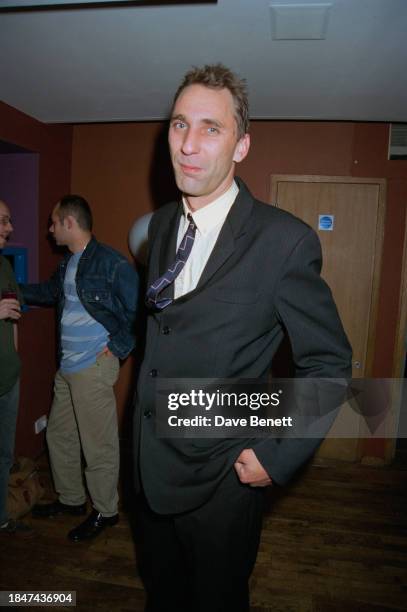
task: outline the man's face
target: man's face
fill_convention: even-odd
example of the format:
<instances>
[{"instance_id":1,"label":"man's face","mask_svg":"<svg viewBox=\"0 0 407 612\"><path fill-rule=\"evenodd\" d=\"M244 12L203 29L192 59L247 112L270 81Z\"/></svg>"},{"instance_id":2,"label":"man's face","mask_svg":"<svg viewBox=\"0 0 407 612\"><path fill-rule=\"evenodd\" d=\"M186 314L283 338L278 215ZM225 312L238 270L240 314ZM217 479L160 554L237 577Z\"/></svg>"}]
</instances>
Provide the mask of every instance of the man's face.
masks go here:
<instances>
[{"instance_id":1,"label":"man's face","mask_svg":"<svg viewBox=\"0 0 407 612\"><path fill-rule=\"evenodd\" d=\"M229 187L233 179L235 162L241 161L247 154L250 142L248 134L238 141L233 99L228 89L215 90L198 84L194 84L184 89L176 101L172 114L169 131L169 143L172 162L178 187L189 199L194 208L200 208L216 199Z\"/></svg>"},{"instance_id":2,"label":"man's face","mask_svg":"<svg viewBox=\"0 0 407 612\"><path fill-rule=\"evenodd\" d=\"M58 211L59 205L57 204L54 209L51 216L51 224L49 228L49 231L52 235L57 245L62 246L66 245L69 238L69 232L66 223L67 219L61 220Z\"/></svg>"},{"instance_id":3,"label":"man's face","mask_svg":"<svg viewBox=\"0 0 407 612\"><path fill-rule=\"evenodd\" d=\"M12 232L13 228L10 215L10 211L4 202L0 201L0 249L3 249L6 245L9 236Z\"/></svg>"}]
</instances>

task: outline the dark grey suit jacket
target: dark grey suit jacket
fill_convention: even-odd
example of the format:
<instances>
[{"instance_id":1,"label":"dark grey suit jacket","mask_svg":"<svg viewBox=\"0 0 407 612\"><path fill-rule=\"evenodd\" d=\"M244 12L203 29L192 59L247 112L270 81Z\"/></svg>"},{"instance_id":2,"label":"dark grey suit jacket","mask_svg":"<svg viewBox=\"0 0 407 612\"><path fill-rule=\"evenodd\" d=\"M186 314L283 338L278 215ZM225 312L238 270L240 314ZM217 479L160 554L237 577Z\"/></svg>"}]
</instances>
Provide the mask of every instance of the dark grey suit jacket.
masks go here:
<instances>
[{"instance_id":1,"label":"dark grey suit jacket","mask_svg":"<svg viewBox=\"0 0 407 612\"><path fill-rule=\"evenodd\" d=\"M155 432L155 390L157 378L219 378L264 379L269 371L272 359L285 334L289 335L298 377L346 378L350 376L351 351L329 289L320 276L321 252L318 237L310 227L287 212L255 200L241 180L237 179L239 194L228 215L196 289L177 299L162 312L150 313L148 320L146 350L138 385L135 421L135 443L136 471L151 507L159 513L177 513L196 507L209 499L244 447L251 447L273 480L280 484L286 483L302 463L312 455L320 441L312 439L259 439L255 440L235 439L159 439ZM178 227L183 205L173 202L158 210L152 218L149 231L149 255L148 285L164 273L175 257ZM165 291L171 295L173 286Z\"/></svg>"}]
</instances>

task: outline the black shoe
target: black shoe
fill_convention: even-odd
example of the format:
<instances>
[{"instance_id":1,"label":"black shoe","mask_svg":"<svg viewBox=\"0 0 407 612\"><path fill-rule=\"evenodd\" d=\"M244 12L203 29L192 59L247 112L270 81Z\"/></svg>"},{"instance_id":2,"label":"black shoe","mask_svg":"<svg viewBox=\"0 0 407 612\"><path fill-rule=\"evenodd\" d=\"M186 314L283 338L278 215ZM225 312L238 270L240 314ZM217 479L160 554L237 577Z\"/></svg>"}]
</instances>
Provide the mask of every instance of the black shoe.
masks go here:
<instances>
[{"instance_id":1,"label":"black shoe","mask_svg":"<svg viewBox=\"0 0 407 612\"><path fill-rule=\"evenodd\" d=\"M105 517L96 510L93 510L89 516L79 525L68 533L68 539L75 542L92 539L99 535L106 527L113 526L117 524L119 520L119 514L109 517Z\"/></svg>"},{"instance_id":2,"label":"black shoe","mask_svg":"<svg viewBox=\"0 0 407 612\"><path fill-rule=\"evenodd\" d=\"M13 536L17 538L26 539L32 538L36 536L36 533L31 527L24 523L13 519L9 519L6 523L0 526L0 534L5 534Z\"/></svg>"},{"instance_id":3,"label":"black shoe","mask_svg":"<svg viewBox=\"0 0 407 612\"><path fill-rule=\"evenodd\" d=\"M32 512L32 516L38 518L48 518L63 514L68 514L76 516L86 515L86 503L79 505L70 505L64 504L58 500L47 504L38 504L33 507Z\"/></svg>"}]
</instances>

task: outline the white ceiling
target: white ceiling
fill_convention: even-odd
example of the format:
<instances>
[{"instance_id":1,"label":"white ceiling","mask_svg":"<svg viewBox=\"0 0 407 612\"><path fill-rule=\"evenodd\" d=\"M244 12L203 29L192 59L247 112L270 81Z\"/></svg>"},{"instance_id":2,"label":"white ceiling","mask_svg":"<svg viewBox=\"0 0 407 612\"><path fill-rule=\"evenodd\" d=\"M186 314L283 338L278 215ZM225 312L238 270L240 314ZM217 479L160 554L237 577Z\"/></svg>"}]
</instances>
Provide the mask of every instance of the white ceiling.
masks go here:
<instances>
[{"instance_id":1,"label":"white ceiling","mask_svg":"<svg viewBox=\"0 0 407 612\"><path fill-rule=\"evenodd\" d=\"M221 61L248 79L252 118L390 121L407 122L407 0L264 0L219 0L211 3L143 3L125 7L103 8L80 8L0 13L0 99L33 117L45 122L76 122L126 121L166 118L172 96L183 74L190 66ZM271 40L270 3L283 4L331 4L326 40Z\"/></svg>"}]
</instances>

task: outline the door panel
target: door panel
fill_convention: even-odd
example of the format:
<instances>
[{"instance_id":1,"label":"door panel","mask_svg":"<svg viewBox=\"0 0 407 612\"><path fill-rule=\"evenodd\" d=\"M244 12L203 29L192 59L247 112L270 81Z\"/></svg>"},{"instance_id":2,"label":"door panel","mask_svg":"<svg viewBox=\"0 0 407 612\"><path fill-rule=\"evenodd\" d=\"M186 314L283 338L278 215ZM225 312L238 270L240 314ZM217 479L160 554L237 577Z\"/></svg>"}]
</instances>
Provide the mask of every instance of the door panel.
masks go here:
<instances>
[{"instance_id":1,"label":"door panel","mask_svg":"<svg viewBox=\"0 0 407 612\"><path fill-rule=\"evenodd\" d=\"M290 212L308 223L317 233L320 239L323 255L322 275L331 288L339 313L353 350L353 378L369 376L369 353L373 351L373 334L377 304L377 294L383 226L384 192L385 182L381 179L351 179L347 177L329 177L273 176L271 186L271 203ZM360 455L359 439L331 438L324 442L319 451L321 456L355 461ZM332 229L322 229L325 224L319 222L321 216L329 216L332 221ZM352 414L352 429L358 432L360 427L360 416ZM341 431L340 414L333 430Z\"/></svg>"}]
</instances>

